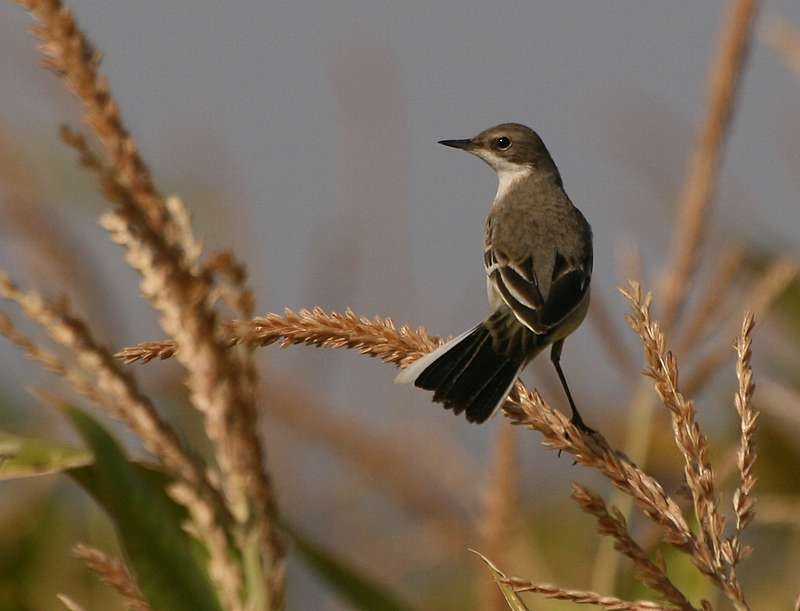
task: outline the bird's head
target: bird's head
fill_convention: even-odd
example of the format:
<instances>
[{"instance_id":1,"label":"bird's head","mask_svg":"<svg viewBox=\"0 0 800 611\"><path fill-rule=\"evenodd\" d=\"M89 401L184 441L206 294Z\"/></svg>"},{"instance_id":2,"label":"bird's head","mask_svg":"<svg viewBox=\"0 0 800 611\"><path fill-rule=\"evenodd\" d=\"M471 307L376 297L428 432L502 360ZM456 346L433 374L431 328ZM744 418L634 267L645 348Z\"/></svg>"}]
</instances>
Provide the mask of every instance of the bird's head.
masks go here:
<instances>
[{"instance_id":1,"label":"bird's head","mask_svg":"<svg viewBox=\"0 0 800 611\"><path fill-rule=\"evenodd\" d=\"M480 158L493 168L498 174L526 172L543 173L554 173L558 176L558 171L547 149L538 134L526 126L515 123L505 123L490 128L469 139L438 141L443 145L463 150Z\"/></svg>"}]
</instances>

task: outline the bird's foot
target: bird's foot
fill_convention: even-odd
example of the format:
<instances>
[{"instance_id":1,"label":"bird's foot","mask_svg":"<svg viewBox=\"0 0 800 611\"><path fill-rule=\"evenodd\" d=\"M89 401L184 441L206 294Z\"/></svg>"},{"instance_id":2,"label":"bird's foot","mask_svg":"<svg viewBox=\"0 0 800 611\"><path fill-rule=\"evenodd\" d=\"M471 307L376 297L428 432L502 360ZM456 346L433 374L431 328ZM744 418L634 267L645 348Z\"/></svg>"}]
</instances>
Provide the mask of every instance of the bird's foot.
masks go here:
<instances>
[{"instance_id":1,"label":"bird's foot","mask_svg":"<svg viewBox=\"0 0 800 611\"><path fill-rule=\"evenodd\" d=\"M599 434L598 432L587 425L585 423L579 414L574 410L570 422L571 424L580 431L583 436L587 436L593 438ZM563 450L559 448L558 453L558 457L560 457ZM564 435L569 439L570 435L567 430Z\"/></svg>"},{"instance_id":2,"label":"bird's foot","mask_svg":"<svg viewBox=\"0 0 800 611\"><path fill-rule=\"evenodd\" d=\"M573 412L572 416L570 420L571 424L577 428L582 434L586 435L590 435L597 434L597 431L596 431L587 425L585 423L581 417L577 412Z\"/></svg>"}]
</instances>

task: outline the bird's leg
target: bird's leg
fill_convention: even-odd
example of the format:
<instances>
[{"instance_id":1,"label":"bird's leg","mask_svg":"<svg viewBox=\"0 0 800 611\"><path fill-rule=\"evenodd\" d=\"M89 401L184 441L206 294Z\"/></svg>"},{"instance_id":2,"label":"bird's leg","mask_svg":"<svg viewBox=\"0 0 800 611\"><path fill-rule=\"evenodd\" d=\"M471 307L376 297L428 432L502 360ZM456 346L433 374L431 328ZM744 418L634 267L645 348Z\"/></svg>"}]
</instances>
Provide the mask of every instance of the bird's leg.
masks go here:
<instances>
[{"instance_id":1,"label":"bird's leg","mask_svg":"<svg viewBox=\"0 0 800 611\"><path fill-rule=\"evenodd\" d=\"M571 409L571 423L584 433L593 433L594 431L585 424L577 409L569 388L564 374L560 365L560 359L564 341L563 339L553 343L551 350L551 360L555 368L570 405Z\"/></svg>"}]
</instances>

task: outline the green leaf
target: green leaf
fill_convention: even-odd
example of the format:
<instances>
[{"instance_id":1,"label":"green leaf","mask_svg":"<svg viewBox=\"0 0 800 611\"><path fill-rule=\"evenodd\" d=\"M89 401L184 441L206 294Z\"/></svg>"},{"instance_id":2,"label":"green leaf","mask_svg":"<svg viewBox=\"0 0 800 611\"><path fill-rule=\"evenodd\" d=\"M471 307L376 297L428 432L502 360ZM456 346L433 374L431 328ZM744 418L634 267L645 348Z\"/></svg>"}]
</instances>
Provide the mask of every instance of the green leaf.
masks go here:
<instances>
[{"instance_id":1,"label":"green leaf","mask_svg":"<svg viewBox=\"0 0 800 611\"><path fill-rule=\"evenodd\" d=\"M509 607L512 611L529 611L527 607L515 591L512 586L506 583L507 577L502 571L487 558L475 550L470 550L478 556L490 569L494 580L504 597Z\"/></svg>"},{"instance_id":2,"label":"green leaf","mask_svg":"<svg viewBox=\"0 0 800 611\"><path fill-rule=\"evenodd\" d=\"M93 460L92 454L85 450L74 448L54 441L23 437L0 431L0 480L31 477L62 472L69 469L90 464Z\"/></svg>"},{"instance_id":3,"label":"green leaf","mask_svg":"<svg viewBox=\"0 0 800 611\"><path fill-rule=\"evenodd\" d=\"M409 611L410 607L403 603L381 585L375 583L363 574L340 559L311 542L294 529L284 525L285 529L293 540L302 560L329 586L355 609L367 611Z\"/></svg>"},{"instance_id":4,"label":"green leaf","mask_svg":"<svg viewBox=\"0 0 800 611\"><path fill-rule=\"evenodd\" d=\"M221 607L207 573L201 547L180 528L184 510L175 504L166 494L164 488L165 476L131 463L113 438L87 414L69 406L65 412L96 458L93 465L69 471L70 475L102 505L114 523L129 566L143 594L155 611L221 611Z\"/></svg>"}]
</instances>

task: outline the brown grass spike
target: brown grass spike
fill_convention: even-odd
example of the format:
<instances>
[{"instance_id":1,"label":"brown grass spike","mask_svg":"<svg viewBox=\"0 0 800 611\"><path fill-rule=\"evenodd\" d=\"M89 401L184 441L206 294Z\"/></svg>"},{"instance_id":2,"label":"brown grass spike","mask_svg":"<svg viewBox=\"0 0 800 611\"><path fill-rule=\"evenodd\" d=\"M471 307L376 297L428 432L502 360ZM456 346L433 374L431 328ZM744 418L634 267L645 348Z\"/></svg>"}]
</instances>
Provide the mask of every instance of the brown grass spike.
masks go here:
<instances>
[{"instance_id":1,"label":"brown grass spike","mask_svg":"<svg viewBox=\"0 0 800 611\"><path fill-rule=\"evenodd\" d=\"M696 566L718 584L739 611L749 609L732 565L724 558L722 533L724 528L724 520L720 512L712 468L708 458L708 444L696 421L694 403L683 395L678 386L678 370L676 358L667 348L665 337L658 323L652 320L650 313L651 295L644 296L638 284L630 283L629 289L621 291L631 304L632 312L627 318L631 328L640 336L649 368L647 373L655 382L655 388L665 407L669 410L672 421L675 442L683 457L685 478L693 500L694 510L699 526L699 534L693 556Z\"/></svg>"},{"instance_id":2,"label":"brown grass spike","mask_svg":"<svg viewBox=\"0 0 800 611\"><path fill-rule=\"evenodd\" d=\"M664 491L657 481L611 448L601 436L585 436L569 422L569 418L549 406L537 392L531 392L519 382L503 409L506 415L515 424L536 430L543 434L545 446L571 453L578 463L600 471L620 489L631 495L644 513L663 528L666 541L691 554L695 546L694 538L677 504ZM323 347L356 349L361 353L403 367L434 349L443 340L430 336L423 328L413 329L405 325L398 329L390 319L360 317L348 310L345 314L331 313L315 308L297 313L287 310L284 316L272 314L249 321L238 321L232 325L229 343L243 342L255 345L279 344L283 347L300 344ZM118 358L131 362L166 357L174 353L176 346L167 341L146 344L126 349L117 354Z\"/></svg>"},{"instance_id":3,"label":"brown grass spike","mask_svg":"<svg viewBox=\"0 0 800 611\"><path fill-rule=\"evenodd\" d=\"M82 544L77 544L73 549L73 554L80 559L107 584L119 593L123 599L126 606L130 611L151 611L150 607L144 598L125 565L116 558L111 558L98 549Z\"/></svg>"},{"instance_id":4,"label":"brown grass spike","mask_svg":"<svg viewBox=\"0 0 800 611\"><path fill-rule=\"evenodd\" d=\"M755 444L758 414L752 403L754 388L752 367L750 363L754 317L748 312L743 320L741 330L736 342L737 362L736 370L738 386L735 398L735 406L740 419L741 433L737 464L740 472L740 483L734 494L733 502L736 521L734 536L729 541L730 556L729 561L733 566L749 553L749 548L742 547L741 536L744 530L752 520L755 514L755 499L753 493L756 482L756 478L753 472L757 455Z\"/></svg>"},{"instance_id":5,"label":"brown grass spike","mask_svg":"<svg viewBox=\"0 0 800 611\"><path fill-rule=\"evenodd\" d=\"M47 302L37 294L23 292L0 271L0 297L16 302L30 319L46 329L52 339L67 349L77 362L77 367L69 366L51 352L42 348L18 331L5 315L0 314L0 332L32 358L49 370L64 378L75 390L105 409L110 414L126 423L142 440L146 448L153 453L177 480L168 493L188 509L199 539L208 549L210 574L229 601L236 603L241 581L240 570L229 554L227 537L221 525L229 522L225 505L218 491L206 477L204 465L197 462L184 448L174 430L162 420L148 398L141 393L132 377L119 369L111 354L96 343L83 323L69 313L64 304L57 306Z\"/></svg>"},{"instance_id":6,"label":"brown grass spike","mask_svg":"<svg viewBox=\"0 0 800 611\"><path fill-rule=\"evenodd\" d=\"M85 164L98 174L103 192L118 208L104 217L104 225L115 241L127 249L126 261L141 275L141 289L159 312L162 328L184 349L179 359L187 370L191 401L204 414L207 433L213 444L227 498L233 513L246 531L254 530L261 545L265 563L272 571L265 581L270 608L282 607L285 546L276 524L277 505L269 478L263 466L263 451L256 433L256 413L246 371L236 353L226 351L221 339L216 314L208 303L208 283L187 266L183 235L153 183L150 174L122 120L118 105L111 94L106 80L97 73L99 55L78 27L70 11L57 0L18 0L38 21L35 31L49 66L59 73L67 86L83 103L86 121L103 145L108 162L94 158L88 147L72 135L73 145L78 149Z\"/></svg>"},{"instance_id":7,"label":"brown grass spike","mask_svg":"<svg viewBox=\"0 0 800 611\"><path fill-rule=\"evenodd\" d=\"M660 593L662 598L682 611L697 611L671 581L662 567L650 560L645 552L633 539L628 530L625 519L615 507L610 512L603 499L593 492L577 483L572 483L572 497L581 507L584 511L592 515L597 519L599 532L604 535L612 536L615 541L614 546L616 550L622 553L633 561L636 573L639 580L655 591Z\"/></svg>"}]
</instances>

